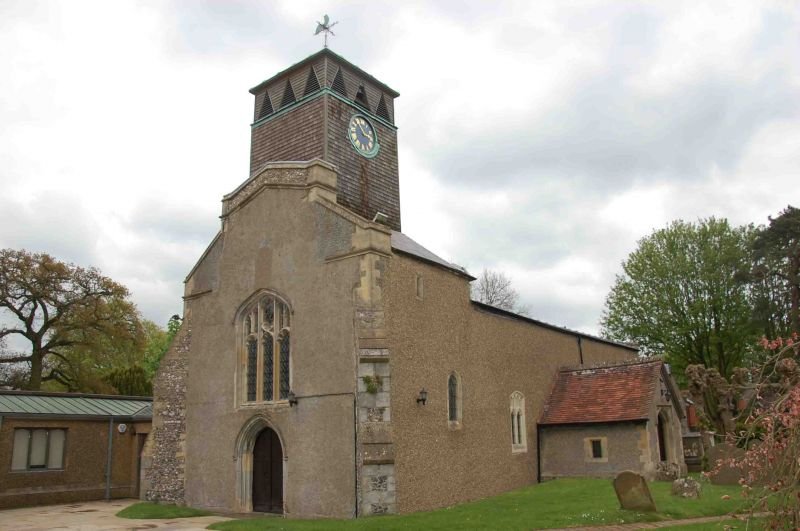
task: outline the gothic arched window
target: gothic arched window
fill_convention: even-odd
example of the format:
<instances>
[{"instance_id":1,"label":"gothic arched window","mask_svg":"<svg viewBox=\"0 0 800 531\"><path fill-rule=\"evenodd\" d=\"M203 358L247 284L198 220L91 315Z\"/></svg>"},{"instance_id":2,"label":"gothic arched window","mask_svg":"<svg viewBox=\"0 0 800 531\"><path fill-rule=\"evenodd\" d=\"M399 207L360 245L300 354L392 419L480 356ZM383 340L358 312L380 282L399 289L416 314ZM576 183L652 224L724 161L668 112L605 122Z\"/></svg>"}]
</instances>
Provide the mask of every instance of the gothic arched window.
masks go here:
<instances>
[{"instance_id":1,"label":"gothic arched window","mask_svg":"<svg viewBox=\"0 0 800 531\"><path fill-rule=\"evenodd\" d=\"M525 411L525 402L524 395L520 392L516 391L511 394L510 401L511 430L512 440L512 452L523 452L527 451Z\"/></svg>"},{"instance_id":2,"label":"gothic arched window","mask_svg":"<svg viewBox=\"0 0 800 531\"><path fill-rule=\"evenodd\" d=\"M289 305L275 295L267 294L252 302L242 313L241 322L243 353L244 390L242 394L245 398L244 402L272 402L287 399L289 394L291 369L290 314Z\"/></svg>"},{"instance_id":3,"label":"gothic arched window","mask_svg":"<svg viewBox=\"0 0 800 531\"><path fill-rule=\"evenodd\" d=\"M448 376L448 422L452 428L459 425L462 419L462 403L461 380L457 373L453 372Z\"/></svg>"}]
</instances>

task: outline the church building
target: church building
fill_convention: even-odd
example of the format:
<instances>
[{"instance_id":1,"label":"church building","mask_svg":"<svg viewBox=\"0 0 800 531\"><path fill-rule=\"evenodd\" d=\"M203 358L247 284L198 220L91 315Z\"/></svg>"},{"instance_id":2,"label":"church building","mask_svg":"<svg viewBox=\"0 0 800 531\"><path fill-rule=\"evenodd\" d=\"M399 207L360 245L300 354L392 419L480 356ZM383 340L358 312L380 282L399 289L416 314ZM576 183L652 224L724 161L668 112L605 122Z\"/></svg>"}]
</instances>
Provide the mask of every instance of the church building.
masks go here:
<instances>
[{"instance_id":1,"label":"church building","mask_svg":"<svg viewBox=\"0 0 800 531\"><path fill-rule=\"evenodd\" d=\"M637 348L554 326L470 300L470 273L426 249L401 230L395 90L326 48L251 88L254 100L249 178L222 199L221 229L185 279L184 322L155 379L152 430L145 446L141 489L146 499L235 512L263 511L299 517L351 517L427 510L494 495L535 483L540 479L540 457L537 425L561 367L628 361L637 357Z\"/></svg>"}]
</instances>

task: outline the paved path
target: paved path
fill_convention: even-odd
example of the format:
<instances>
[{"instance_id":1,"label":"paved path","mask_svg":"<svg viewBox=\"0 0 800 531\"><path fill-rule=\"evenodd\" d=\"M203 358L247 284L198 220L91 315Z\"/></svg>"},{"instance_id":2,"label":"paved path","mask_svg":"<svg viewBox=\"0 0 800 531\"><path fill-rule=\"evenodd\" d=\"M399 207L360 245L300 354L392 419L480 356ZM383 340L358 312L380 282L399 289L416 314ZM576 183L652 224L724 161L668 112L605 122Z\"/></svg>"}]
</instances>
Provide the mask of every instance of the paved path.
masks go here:
<instances>
[{"instance_id":1,"label":"paved path","mask_svg":"<svg viewBox=\"0 0 800 531\"><path fill-rule=\"evenodd\" d=\"M678 520L669 520L665 521L610 525L585 527L577 527L553 529L544 531L623 531L646 529L654 529L695 524L720 522L735 519L734 515L725 515L721 516L715 516L694 518ZM757 513L755 517L766 516L767 513ZM745 521L741 521L741 525L736 526L743 529L745 525Z\"/></svg>"},{"instance_id":2,"label":"paved path","mask_svg":"<svg viewBox=\"0 0 800 531\"><path fill-rule=\"evenodd\" d=\"M211 516L169 519L129 519L119 518L114 515L124 508L139 501L132 499L125 500L97 501L60 505L33 507L0 511L0 531L41 531L48 530L71 531L130 530L139 530L143 531L152 529L169 530L202 530L213 523L229 519L225 517Z\"/></svg>"},{"instance_id":3,"label":"paved path","mask_svg":"<svg viewBox=\"0 0 800 531\"><path fill-rule=\"evenodd\" d=\"M47 530L74 531L126 530L143 531L152 529L169 530L202 530L213 523L230 519L222 516L212 516L170 519L142 519L138 520L118 518L114 515L124 508L139 501L132 499L123 500L96 501L81 503L13 509L0 511L0 531L43 531ZM699 523L710 523L732 519L730 515L679 520L586 527L575 527L552 531L626 531L644 529L654 529ZM744 522L738 527L743 528Z\"/></svg>"}]
</instances>

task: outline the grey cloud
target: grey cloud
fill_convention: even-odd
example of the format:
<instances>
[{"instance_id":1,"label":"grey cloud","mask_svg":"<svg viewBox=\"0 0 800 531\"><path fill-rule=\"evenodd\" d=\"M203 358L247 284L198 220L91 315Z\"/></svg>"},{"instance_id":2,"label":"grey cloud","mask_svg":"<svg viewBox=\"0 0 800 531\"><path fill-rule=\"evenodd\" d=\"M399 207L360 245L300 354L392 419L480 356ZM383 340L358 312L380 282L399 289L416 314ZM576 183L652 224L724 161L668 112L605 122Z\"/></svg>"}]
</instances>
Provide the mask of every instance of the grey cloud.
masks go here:
<instances>
[{"instance_id":1,"label":"grey cloud","mask_svg":"<svg viewBox=\"0 0 800 531\"><path fill-rule=\"evenodd\" d=\"M129 229L137 233L147 234L165 241L174 242L209 242L219 229L220 225L218 214L219 205L206 205L202 207L188 203L182 203L176 200L151 199L141 201L134 209L126 223Z\"/></svg>"},{"instance_id":2,"label":"grey cloud","mask_svg":"<svg viewBox=\"0 0 800 531\"><path fill-rule=\"evenodd\" d=\"M200 54L226 55L243 48L285 41L291 31L286 20L276 23L280 16L269 2L251 2L202 0L190 2L174 1L167 4L166 15L173 24L169 45L169 49Z\"/></svg>"},{"instance_id":3,"label":"grey cloud","mask_svg":"<svg viewBox=\"0 0 800 531\"><path fill-rule=\"evenodd\" d=\"M566 104L550 109L541 116L532 115L505 124L487 133L456 137L443 149L433 150L423 140L416 147L425 154L438 175L444 180L481 188L513 184L536 174L549 174L554 178L572 178L584 187L608 190L624 187L639 179L650 181L666 178L692 180L715 165L725 169L734 167L749 139L765 123L798 110L798 102L787 76L779 72L773 73L751 83L724 76L707 76L681 91L662 96L643 96L631 93L613 73L601 78L588 79L574 89Z\"/></svg>"},{"instance_id":4,"label":"grey cloud","mask_svg":"<svg viewBox=\"0 0 800 531\"><path fill-rule=\"evenodd\" d=\"M22 249L38 252L46 252L58 259L75 263L84 266L94 265L98 257L96 248L101 230L77 198L59 192L52 191L39 194L27 205L8 198L0 198L0 247Z\"/></svg>"}]
</instances>

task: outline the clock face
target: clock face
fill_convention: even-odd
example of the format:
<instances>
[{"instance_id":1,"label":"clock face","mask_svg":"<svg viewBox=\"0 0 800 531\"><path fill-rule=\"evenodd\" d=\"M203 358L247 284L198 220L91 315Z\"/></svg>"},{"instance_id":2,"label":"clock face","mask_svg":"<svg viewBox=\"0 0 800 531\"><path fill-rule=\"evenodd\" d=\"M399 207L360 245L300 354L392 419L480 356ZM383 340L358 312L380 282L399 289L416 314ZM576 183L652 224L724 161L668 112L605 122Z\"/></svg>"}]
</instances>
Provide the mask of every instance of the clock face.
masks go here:
<instances>
[{"instance_id":1,"label":"clock face","mask_svg":"<svg viewBox=\"0 0 800 531\"><path fill-rule=\"evenodd\" d=\"M348 136L352 144L358 153L369 158L373 157L377 154L379 147L377 136L375 130L367 119L360 115L354 115L349 122Z\"/></svg>"}]
</instances>

